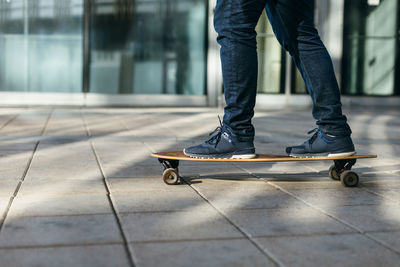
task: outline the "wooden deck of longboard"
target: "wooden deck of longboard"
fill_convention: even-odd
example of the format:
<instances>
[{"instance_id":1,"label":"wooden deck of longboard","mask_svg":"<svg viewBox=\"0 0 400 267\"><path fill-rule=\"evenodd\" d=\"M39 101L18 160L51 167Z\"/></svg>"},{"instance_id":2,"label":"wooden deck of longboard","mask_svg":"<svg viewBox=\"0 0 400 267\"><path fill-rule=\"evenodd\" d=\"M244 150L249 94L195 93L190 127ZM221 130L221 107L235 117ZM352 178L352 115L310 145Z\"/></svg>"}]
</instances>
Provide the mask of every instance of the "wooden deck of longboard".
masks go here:
<instances>
[{"instance_id":1,"label":"wooden deck of longboard","mask_svg":"<svg viewBox=\"0 0 400 267\"><path fill-rule=\"evenodd\" d=\"M172 152L167 152L153 153L152 156L157 158L173 160L190 161L220 162L278 162L301 161L310 161L333 160L358 159L372 158L376 158L378 155L356 155L345 157L323 157L297 158L284 155L262 154L257 154L257 158L247 159L229 159L207 158L194 158L184 155L183 151L170 151Z\"/></svg>"}]
</instances>

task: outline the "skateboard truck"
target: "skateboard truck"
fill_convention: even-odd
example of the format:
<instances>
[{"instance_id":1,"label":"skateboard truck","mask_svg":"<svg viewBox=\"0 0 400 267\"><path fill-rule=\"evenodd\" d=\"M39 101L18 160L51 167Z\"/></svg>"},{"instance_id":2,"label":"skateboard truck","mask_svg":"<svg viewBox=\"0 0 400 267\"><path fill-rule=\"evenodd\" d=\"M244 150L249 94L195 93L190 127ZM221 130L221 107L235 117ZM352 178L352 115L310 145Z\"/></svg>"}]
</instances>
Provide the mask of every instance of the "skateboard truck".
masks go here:
<instances>
[{"instance_id":1,"label":"skateboard truck","mask_svg":"<svg viewBox=\"0 0 400 267\"><path fill-rule=\"evenodd\" d=\"M344 159L342 160L334 160L334 164L329 168L329 175L331 179L336 180L340 180L342 184L348 187L353 187L357 186L359 182L359 178L357 174L353 171L351 171L351 168L355 165L356 161L356 159Z\"/></svg>"},{"instance_id":2,"label":"skateboard truck","mask_svg":"<svg viewBox=\"0 0 400 267\"><path fill-rule=\"evenodd\" d=\"M180 183L179 168L178 170L179 164L179 160L174 160L158 158L158 160L164 167L163 175L163 180L166 184L171 185L175 185Z\"/></svg>"}]
</instances>

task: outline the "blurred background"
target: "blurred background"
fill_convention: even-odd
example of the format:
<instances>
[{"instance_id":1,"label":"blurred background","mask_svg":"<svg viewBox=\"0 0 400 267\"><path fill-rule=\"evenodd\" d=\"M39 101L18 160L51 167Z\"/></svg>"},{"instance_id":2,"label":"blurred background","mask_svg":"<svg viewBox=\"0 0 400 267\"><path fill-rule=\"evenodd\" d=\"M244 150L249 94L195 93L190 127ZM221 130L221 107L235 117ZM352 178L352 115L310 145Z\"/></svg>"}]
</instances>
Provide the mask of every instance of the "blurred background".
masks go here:
<instances>
[{"instance_id":1,"label":"blurred background","mask_svg":"<svg viewBox=\"0 0 400 267\"><path fill-rule=\"evenodd\" d=\"M175 105L190 106L216 106L222 103L222 82L219 64L218 47L212 21L215 0L0 0L0 105L17 105L34 104L161 106ZM400 94L400 62L399 58L400 38L400 3L396 0L315 0L315 21L321 36L332 56L338 80L344 97L356 96L357 101L397 101ZM258 106L265 107L272 105L308 105L309 101L301 78L287 53L283 51L276 41L264 12L257 27L259 58L259 89Z\"/></svg>"}]
</instances>

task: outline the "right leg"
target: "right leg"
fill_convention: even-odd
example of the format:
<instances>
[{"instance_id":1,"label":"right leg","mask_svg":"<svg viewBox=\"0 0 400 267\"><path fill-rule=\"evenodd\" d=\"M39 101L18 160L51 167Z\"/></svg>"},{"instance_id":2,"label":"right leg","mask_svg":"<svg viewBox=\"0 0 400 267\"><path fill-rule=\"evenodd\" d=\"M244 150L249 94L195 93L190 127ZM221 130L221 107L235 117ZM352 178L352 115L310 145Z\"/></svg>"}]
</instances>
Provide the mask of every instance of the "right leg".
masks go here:
<instances>
[{"instance_id":1,"label":"right leg","mask_svg":"<svg viewBox=\"0 0 400 267\"><path fill-rule=\"evenodd\" d=\"M256 44L256 36L255 27L264 8L267 0L218 0L215 12L214 23L218 36L217 40L221 47L221 60L226 104L223 124L214 131L215 135L209 140L202 144L184 149L184 153L188 156L204 158L251 158L255 157L255 149L253 144L254 134L254 128L251 122L252 116L253 118L257 86L257 76L258 68Z\"/></svg>"},{"instance_id":2,"label":"right leg","mask_svg":"<svg viewBox=\"0 0 400 267\"><path fill-rule=\"evenodd\" d=\"M254 112L257 84L258 64L257 60L256 39L256 33L255 28L258 22L260 16L266 4L267 0L218 0L215 11L214 25L218 35L217 41L221 46L221 58L224 88L224 92L226 103L225 112L223 122L239 140L248 141L253 141L254 137L254 128L251 122Z\"/></svg>"}]
</instances>

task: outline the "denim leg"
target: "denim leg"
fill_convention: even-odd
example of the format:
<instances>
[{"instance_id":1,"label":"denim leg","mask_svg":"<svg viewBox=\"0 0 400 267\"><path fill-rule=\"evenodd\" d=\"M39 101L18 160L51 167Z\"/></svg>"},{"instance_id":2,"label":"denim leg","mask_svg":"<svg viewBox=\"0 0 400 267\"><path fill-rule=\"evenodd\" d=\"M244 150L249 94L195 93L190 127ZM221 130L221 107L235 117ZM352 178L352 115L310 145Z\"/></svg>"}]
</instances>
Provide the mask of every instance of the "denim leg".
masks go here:
<instances>
[{"instance_id":1,"label":"denim leg","mask_svg":"<svg viewBox=\"0 0 400 267\"><path fill-rule=\"evenodd\" d=\"M221 58L224 88L224 92L226 103L225 112L223 122L240 140L247 141L252 141L254 138L254 128L251 121L254 114L254 110L257 86L258 62L257 63L256 36L255 27L264 8L267 0L218 0L215 11L214 20L214 25L218 35L217 40L221 47Z\"/></svg>"},{"instance_id":2,"label":"denim leg","mask_svg":"<svg viewBox=\"0 0 400 267\"><path fill-rule=\"evenodd\" d=\"M339 89L335 75L331 58L319 36L318 32L315 28L313 20L314 15L311 0L268 0L266 6L267 14L277 38L283 47L290 53L304 80L308 91L313 101L313 116L316 120L318 125L325 133L329 133L335 135L351 135L351 130L347 122L347 118L342 113Z\"/></svg>"}]
</instances>

